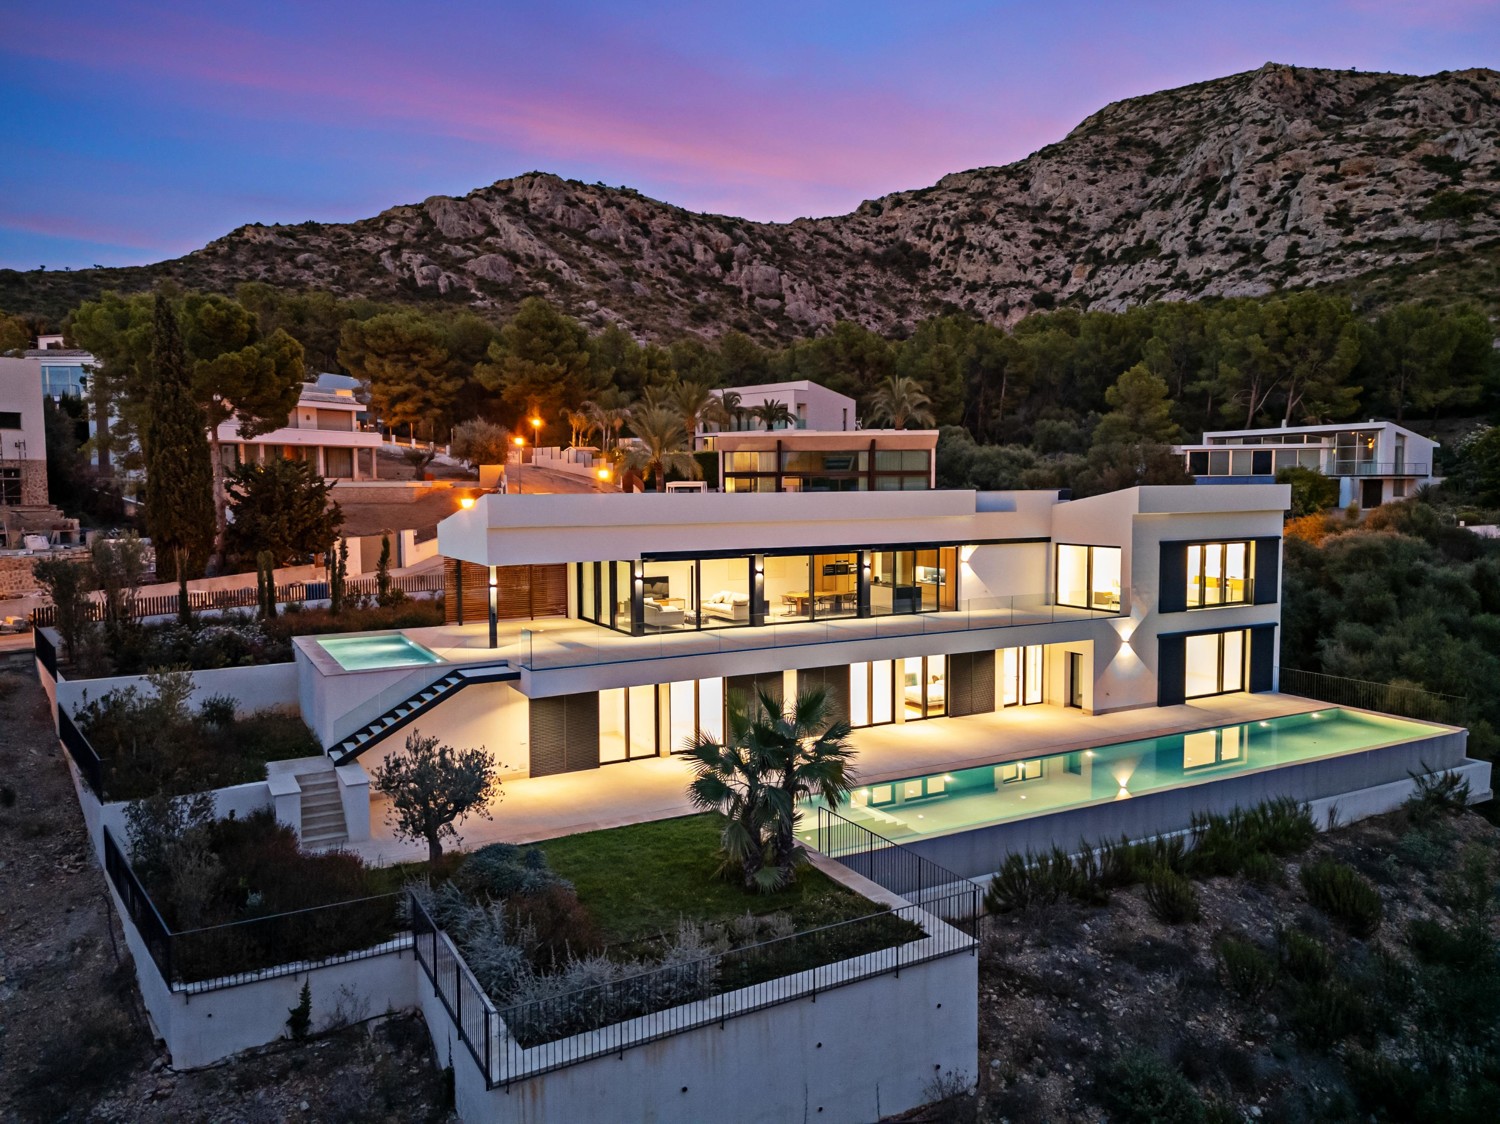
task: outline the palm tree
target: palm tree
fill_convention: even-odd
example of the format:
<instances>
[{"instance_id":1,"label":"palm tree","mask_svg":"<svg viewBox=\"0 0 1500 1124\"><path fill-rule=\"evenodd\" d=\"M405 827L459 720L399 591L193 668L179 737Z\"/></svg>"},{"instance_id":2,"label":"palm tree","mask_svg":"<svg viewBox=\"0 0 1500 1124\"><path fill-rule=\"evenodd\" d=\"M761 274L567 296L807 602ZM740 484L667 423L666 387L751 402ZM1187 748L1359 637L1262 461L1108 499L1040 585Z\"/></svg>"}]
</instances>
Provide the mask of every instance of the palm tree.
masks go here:
<instances>
[{"instance_id":1,"label":"palm tree","mask_svg":"<svg viewBox=\"0 0 1500 1124\"><path fill-rule=\"evenodd\" d=\"M583 409L589 416L595 429L600 433L603 451L608 452L617 444L620 431L629 417L629 410L622 407L606 407L592 402L584 403Z\"/></svg>"},{"instance_id":2,"label":"palm tree","mask_svg":"<svg viewBox=\"0 0 1500 1124\"><path fill-rule=\"evenodd\" d=\"M705 383L694 381L684 381L678 385L673 395L673 401L682 417L684 426L690 436L695 435L702 426L728 424L728 412L722 398Z\"/></svg>"},{"instance_id":3,"label":"palm tree","mask_svg":"<svg viewBox=\"0 0 1500 1124\"><path fill-rule=\"evenodd\" d=\"M748 715L738 699L730 699L728 743L719 744L699 730L687 751L696 773L688 794L695 806L721 812L726 818L722 841L727 862L741 866L747 887L767 891L787 884L794 878L800 801L815 796L836 809L847 797L854 784L849 722L831 716L827 688L819 687L800 693L792 707L784 711L778 699L764 691L758 692L756 713Z\"/></svg>"},{"instance_id":4,"label":"palm tree","mask_svg":"<svg viewBox=\"0 0 1500 1124\"><path fill-rule=\"evenodd\" d=\"M887 421L894 429L904 429L909 422L921 427L931 427L936 420L930 408L932 400L911 377L892 375L884 381L871 399L871 412L876 419Z\"/></svg>"},{"instance_id":5,"label":"palm tree","mask_svg":"<svg viewBox=\"0 0 1500 1124\"><path fill-rule=\"evenodd\" d=\"M627 467L645 477L654 477L656 491L665 491L666 473L675 472L693 479L701 478L701 467L688 448L688 435L675 410L660 406L636 407L629 412L630 427L637 440L626 451L625 460Z\"/></svg>"},{"instance_id":6,"label":"palm tree","mask_svg":"<svg viewBox=\"0 0 1500 1124\"><path fill-rule=\"evenodd\" d=\"M580 446L596 431L598 427L588 409L589 403L584 403L579 410L564 410L565 417L570 427L571 433L570 444L575 447Z\"/></svg>"},{"instance_id":7,"label":"palm tree","mask_svg":"<svg viewBox=\"0 0 1500 1124\"><path fill-rule=\"evenodd\" d=\"M725 390L720 393L719 398L721 402L726 423L738 427L742 422L746 412L742 404L741 396L737 391Z\"/></svg>"},{"instance_id":8,"label":"palm tree","mask_svg":"<svg viewBox=\"0 0 1500 1124\"><path fill-rule=\"evenodd\" d=\"M767 399L761 405L750 409L749 413L763 424L766 431L771 431L779 424L791 425L795 421L795 417L787 406L779 400Z\"/></svg>"}]
</instances>

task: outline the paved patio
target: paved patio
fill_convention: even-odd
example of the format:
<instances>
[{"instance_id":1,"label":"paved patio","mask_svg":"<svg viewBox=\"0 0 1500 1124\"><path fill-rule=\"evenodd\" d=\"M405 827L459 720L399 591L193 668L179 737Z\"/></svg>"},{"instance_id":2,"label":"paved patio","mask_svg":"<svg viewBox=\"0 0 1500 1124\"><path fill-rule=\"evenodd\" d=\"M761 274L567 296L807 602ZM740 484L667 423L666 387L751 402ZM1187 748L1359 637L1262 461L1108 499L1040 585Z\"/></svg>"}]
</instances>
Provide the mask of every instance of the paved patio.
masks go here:
<instances>
[{"instance_id":1,"label":"paved patio","mask_svg":"<svg viewBox=\"0 0 1500 1124\"><path fill-rule=\"evenodd\" d=\"M1094 716L1050 705L1011 708L989 714L915 722L856 730L851 738L858 752L856 766L860 782L868 783L1078 749L1307 711L1327 705L1295 696L1275 694L1237 694L1205 699L1179 706L1143 708ZM472 819L459 830L468 851L491 842L525 843L569 834L688 814L694 810L684 795L692 770L681 757L643 759L585 771L505 782L502 801L491 808L492 820ZM385 822L384 800L371 801L372 840L348 846L369 861L381 864L425 858L426 847L396 840Z\"/></svg>"}]
</instances>

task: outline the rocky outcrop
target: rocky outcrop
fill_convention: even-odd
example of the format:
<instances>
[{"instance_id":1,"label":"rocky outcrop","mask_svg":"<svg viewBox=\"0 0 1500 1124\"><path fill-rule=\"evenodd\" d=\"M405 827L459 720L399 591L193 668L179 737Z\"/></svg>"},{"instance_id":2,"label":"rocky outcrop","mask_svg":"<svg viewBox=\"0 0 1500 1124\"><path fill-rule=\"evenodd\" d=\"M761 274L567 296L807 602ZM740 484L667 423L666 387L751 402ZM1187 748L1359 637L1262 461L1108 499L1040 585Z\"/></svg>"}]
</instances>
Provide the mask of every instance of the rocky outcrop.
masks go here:
<instances>
[{"instance_id":1,"label":"rocky outcrop","mask_svg":"<svg viewBox=\"0 0 1500 1124\"><path fill-rule=\"evenodd\" d=\"M865 201L849 215L777 225L689 212L630 191L534 173L498 182L459 199L438 196L354 223L241 228L183 259L137 271L82 271L67 275L74 293L91 273L98 287L138 287L168 275L187 285L226 289L247 278L391 301L466 295L476 306L504 313L530 293L542 293L596 325L619 320L641 335L717 334L734 327L766 339L802 335L846 318L883 331L900 331L927 314L958 308L1002 324L1057 301L1110 310L1146 300L1263 293L1283 286L1325 284L1407 269L1444 249L1500 247L1500 75L1486 69L1419 77L1318 70L1269 64L1256 71L1115 103L1090 116L1065 138L1014 164L954 173L930 187ZM1422 217L1435 193L1472 193L1480 212L1462 222ZM0 275L0 307L23 309L11 293L43 290L58 274Z\"/></svg>"}]
</instances>

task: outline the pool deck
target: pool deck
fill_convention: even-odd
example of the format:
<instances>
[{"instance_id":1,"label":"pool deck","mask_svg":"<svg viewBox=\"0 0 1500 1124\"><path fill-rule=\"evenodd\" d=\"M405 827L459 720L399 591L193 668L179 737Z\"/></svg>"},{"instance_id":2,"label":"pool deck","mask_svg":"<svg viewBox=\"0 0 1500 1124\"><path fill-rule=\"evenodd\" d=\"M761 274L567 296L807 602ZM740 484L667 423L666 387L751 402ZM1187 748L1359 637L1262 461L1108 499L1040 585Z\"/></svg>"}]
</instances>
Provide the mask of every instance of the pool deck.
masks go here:
<instances>
[{"instance_id":1,"label":"pool deck","mask_svg":"<svg viewBox=\"0 0 1500 1124\"><path fill-rule=\"evenodd\" d=\"M1232 724L1322 709L1330 705L1291 695L1268 693L1227 695L1164 708L1148 707L1092 716L1056 706L1015 707L992 713L859 729L852 734L859 782L869 783ZM490 809L493 819L473 818L459 828L465 850L496 842L525 843L571 834L693 813L684 793L693 771L683 758L647 758L585 771L505 781L502 801ZM385 822L385 803L378 797L371 801L372 840L345 846L370 861L381 864L425 858L425 846L396 840Z\"/></svg>"}]
</instances>

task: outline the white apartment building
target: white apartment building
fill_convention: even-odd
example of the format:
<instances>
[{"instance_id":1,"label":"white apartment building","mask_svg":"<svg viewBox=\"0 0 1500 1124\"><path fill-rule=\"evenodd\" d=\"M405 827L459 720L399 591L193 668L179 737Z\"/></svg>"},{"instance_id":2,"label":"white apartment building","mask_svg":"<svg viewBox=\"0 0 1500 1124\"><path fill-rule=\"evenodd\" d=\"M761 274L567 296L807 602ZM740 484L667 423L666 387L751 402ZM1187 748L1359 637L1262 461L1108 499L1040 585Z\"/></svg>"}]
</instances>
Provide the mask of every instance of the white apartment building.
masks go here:
<instances>
[{"instance_id":1,"label":"white apartment building","mask_svg":"<svg viewBox=\"0 0 1500 1124\"><path fill-rule=\"evenodd\" d=\"M0 507L43 506L48 503L46 464L46 445L42 389L35 362L27 358L0 358Z\"/></svg>"},{"instance_id":2,"label":"white apartment building","mask_svg":"<svg viewBox=\"0 0 1500 1124\"><path fill-rule=\"evenodd\" d=\"M808 380L782 382L731 387L714 392L720 396L737 395L738 410L727 428L731 431L765 429L763 424L748 413L769 401L781 402L793 416L793 421L778 423L773 428L779 430L798 429L828 432L845 432L859 428L855 400Z\"/></svg>"},{"instance_id":3,"label":"white apartment building","mask_svg":"<svg viewBox=\"0 0 1500 1124\"><path fill-rule=\"evenodd\" d=\"M1390 421L1204 432L1201 442L1175 447L1198 484L1274 483L1276 472L1288 467L1304 467L1339 480L1339 507L1370 508L1412 495L1419 486L1439 481L1434 471L1437 442Z\"/></svg>"},{"instance_id":4,"label":"white apartment building","mask_svg":"<svg viewBox=\"0 0 1500 1124\"><path fill-rule=\"evenodd\" d=\"M286 426L249 438L242 435L234 419L220 425L218 434L227 466L264 462L279 458L303 460L313 465L319 474L329 479L374 480L377 476L377 453L382 439L378 432L361 427L360 415L366 408L357 395L358 381L344 376L323 373L313 382L303 383L299 401Z\"/></svg>"}]
</instances>

